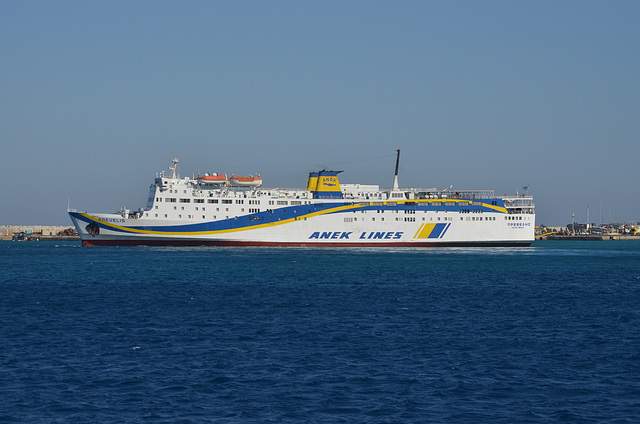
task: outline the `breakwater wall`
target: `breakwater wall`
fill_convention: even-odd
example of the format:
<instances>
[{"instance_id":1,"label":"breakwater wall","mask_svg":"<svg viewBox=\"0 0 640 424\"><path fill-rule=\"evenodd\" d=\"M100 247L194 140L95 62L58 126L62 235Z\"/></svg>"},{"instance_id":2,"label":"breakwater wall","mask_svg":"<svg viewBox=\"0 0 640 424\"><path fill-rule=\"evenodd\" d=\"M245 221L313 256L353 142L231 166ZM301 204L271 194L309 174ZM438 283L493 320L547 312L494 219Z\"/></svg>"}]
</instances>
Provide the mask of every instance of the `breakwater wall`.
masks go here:
<instances>
[{"instance_id":1,"label":"breakwater wall","mask_svg":"<svg viewBox=\"0 0 640 424\"><path fill-rule=\"evenodd\" d=\"M39 236L39 238L43 240L62 239L78 239L77 235L70 235L75 233L75 228L71 226L32 225L2 225L0 228L0 240L12 240L14 236L22 233L26 236L31 237ZM64 235L58 235L62 233Z\"/></svg>"}]
</instances>

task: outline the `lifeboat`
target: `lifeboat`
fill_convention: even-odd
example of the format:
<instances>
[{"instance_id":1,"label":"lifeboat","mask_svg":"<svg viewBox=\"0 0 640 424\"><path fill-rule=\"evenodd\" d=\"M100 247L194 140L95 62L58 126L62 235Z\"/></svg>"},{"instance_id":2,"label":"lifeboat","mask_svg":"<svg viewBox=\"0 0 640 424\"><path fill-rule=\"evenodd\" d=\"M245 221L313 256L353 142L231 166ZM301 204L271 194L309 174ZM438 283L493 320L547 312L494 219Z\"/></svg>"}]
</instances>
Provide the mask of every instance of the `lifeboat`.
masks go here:
<instances>
[{"instance_id":1,"label":"lifeboat","mask_svg":"<svg viewBox=\"0 0 640 424\"><path fill-rule=\"evenodd\" d=\"M262 186L262 179L259 175L257 176L242 177L238 177L232 176L229 180L229 185L237 187L258 187Z\"/></svg>"},{"instance_id":2,"label":"lifeboat","mask_svg":"<svg viewBox=\"0 0 640 424\"><path fill-rule=\"evenodd\" d=\"M223 174L220 174L214 173L210 175L208 173L203 176L197 177L197 181L202 184L216 184L214 185L226 184L228 181L227 176Z\"/></svg>"}]
</instances>

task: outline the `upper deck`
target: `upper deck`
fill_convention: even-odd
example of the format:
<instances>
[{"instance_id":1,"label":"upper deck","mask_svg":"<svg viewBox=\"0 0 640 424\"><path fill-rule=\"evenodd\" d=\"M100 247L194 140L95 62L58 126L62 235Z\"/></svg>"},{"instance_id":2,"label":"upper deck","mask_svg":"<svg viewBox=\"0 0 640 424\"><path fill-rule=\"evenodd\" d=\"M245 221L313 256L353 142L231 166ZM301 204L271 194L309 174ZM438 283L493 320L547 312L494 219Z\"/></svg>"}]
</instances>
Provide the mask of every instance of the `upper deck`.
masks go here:
<instances>
[{"instance_id":1,"label":"upper deck","mask_svg":"<svg viewBox=\"0 0 640 424\"><path fill-rule=\"evenodd\" d=\"M345 205L359 205L360 209L410 211L415 208L437 212L458 212L465 213L470 210L476 212L491 211L509 214L535 214L535 207L532 196L527 195L503 196L496 196L493 190L454 190L451 186L443 190L433 188L400 188L395 181L393 188L381 188L377 185L353 184L341 184L337 177L338 171L322 171L310 174L310 179L306 188L267 188L260 186L236 186L229 184L225 174L206 173L205 175L221 176L220 181L193 176L181 178L177 168L177 158L173 160L170 176L162 172L157 174L154 182L151 186L146 207L130 214L139 217L193 219L206 216L201 213L210 210L206 205L213 207L216 212L221 212L215 218L259 213L289 206L312 205L334 205L334 207Z\"/></svg>"}]
</instances>

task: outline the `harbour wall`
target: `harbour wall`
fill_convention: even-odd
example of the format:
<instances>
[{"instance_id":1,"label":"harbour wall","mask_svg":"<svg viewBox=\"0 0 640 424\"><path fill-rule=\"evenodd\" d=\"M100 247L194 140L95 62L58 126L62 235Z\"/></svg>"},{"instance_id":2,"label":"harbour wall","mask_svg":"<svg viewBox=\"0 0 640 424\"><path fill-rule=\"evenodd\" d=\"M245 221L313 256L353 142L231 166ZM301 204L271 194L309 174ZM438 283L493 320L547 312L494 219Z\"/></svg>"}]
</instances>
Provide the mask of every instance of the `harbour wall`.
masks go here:
<instances>
[{"instance_id":1,"label":"harbour wall","mask_svg":"<svg viewBox=\"0 0 640 424\"><path fill-rule=\"evenodd\" d=\"M554 240L561 241L559 240L586 241L592 241L615 240L640 240L640 236L636 235L614 234L604 234L602 235L551 235L539 237L535 238L538 240Z\"/></svg>"},{"instance_id":2,"label":"harbour wall","mask_svg":"<svg viewBox=\"0 0 640 424\"><path fill-rule=\"evenodd\" d=\"M14 236L23 233L27 236L34 237L38 235L40 239L44 240L63 239L79 239L78 235L70 235L75 233L75 228L71 226L30 225L2 225L0 228L0 240L12 240ZM65 235L58 235L62 233Z\"/></svg>"}]
</instances>

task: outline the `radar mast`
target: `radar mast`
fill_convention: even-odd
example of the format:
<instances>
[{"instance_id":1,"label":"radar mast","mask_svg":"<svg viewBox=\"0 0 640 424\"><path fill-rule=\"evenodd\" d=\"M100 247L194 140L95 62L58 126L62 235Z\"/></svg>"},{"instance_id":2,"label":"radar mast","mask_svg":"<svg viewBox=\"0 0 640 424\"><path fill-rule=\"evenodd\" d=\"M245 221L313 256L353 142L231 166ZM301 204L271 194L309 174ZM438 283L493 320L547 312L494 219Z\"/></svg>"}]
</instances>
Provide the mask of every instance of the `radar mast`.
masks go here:
<instances>
[{"instance_id":1,"label":"radar mast","mask_svg":"<svg viewBox=\"0 0 640 424\"><path fill-rule=\"evenodd\" d=\"M168 168L172 173L171 178L174 179L180 179L180 176L178 167L179 157L175 156L176 157L173 157L171 165L168 166Z\"/></svg>"}]
</instances>

